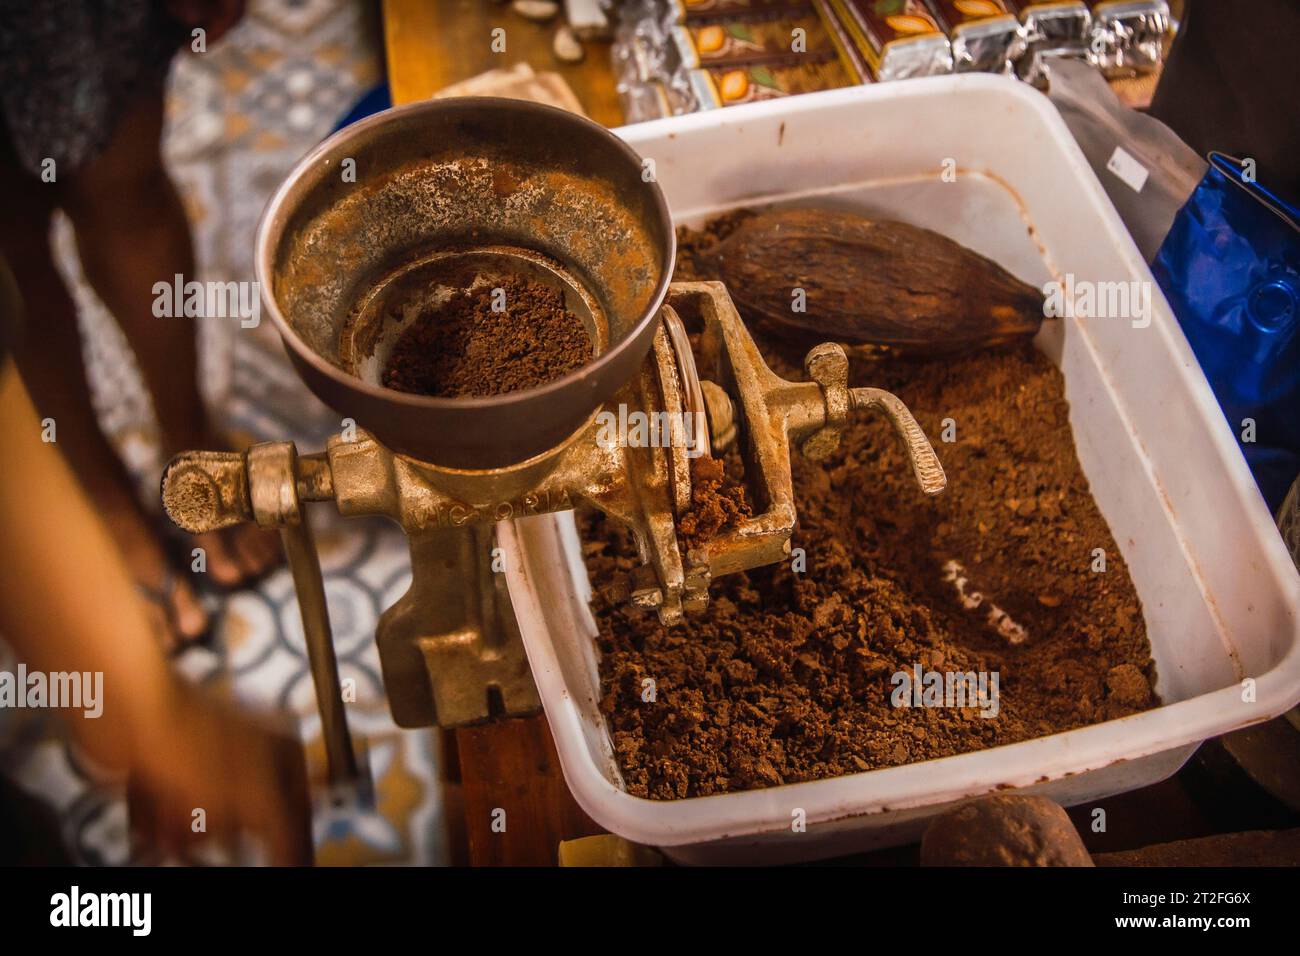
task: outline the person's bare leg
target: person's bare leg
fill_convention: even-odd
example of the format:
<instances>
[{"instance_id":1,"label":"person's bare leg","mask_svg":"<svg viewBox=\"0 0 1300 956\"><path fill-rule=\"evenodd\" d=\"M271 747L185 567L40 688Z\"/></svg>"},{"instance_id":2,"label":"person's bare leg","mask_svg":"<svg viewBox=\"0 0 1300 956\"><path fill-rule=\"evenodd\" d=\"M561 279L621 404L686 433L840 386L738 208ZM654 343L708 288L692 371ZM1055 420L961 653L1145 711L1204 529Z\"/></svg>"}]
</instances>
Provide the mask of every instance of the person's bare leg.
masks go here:
<instances>
[{"instance_id":1,"label":"person's bare leg","mask_svg":"<svg viewBox=\"0 0 1300 956\"><path fill-rule=\"evenodd\" d=\"M61 201L74 225L81 262L87 279L117 320L133 349L155 407L167 456L188 449L220 449L226 442L211 426L199 392L195 319L182 317L160 318L153 315L154 285L161 280L170 284L178 273L188 282L195 274L192 240L182 204L163 165L160 151L163 111L162 91L157 90L141 98L120 122L107 149L72 177L62 190ZM196 537L196 544L206 550L208 571L218 583L229 587L261 574L280 559L276 536L250 524Z\"/></svg>"},{"instance_id":2,"label":"person's bare leg","mask_svg":"<svg viewBox=\"0 0 1300 956\"><path fill-rule=\"evenodd\" d=\"M15 167L0 166L13 187L0 220L0 246L19 285L25 304L25 333L16 344L13 355L41 418L54 420L55 446L62 452L111 531L138 583L160 593L168 572L166 558L138 502L125 469L98 426L84 370L74 304L52 261L48 238L52 199L47 186L24 177ZM208 618L190 585L178 578L169 596L171 608L152 607L154 626L174 646L193 640L206 630Z\"/></svg>"}]
</instances>

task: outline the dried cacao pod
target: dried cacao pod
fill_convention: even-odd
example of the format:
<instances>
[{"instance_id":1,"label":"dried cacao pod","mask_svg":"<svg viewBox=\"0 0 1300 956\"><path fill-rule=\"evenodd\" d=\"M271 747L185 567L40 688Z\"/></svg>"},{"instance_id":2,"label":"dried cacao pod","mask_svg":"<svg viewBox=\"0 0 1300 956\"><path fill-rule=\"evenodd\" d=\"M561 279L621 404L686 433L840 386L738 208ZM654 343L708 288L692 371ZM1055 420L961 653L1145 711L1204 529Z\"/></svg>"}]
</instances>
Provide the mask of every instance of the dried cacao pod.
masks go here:
<instances>
[{"instance_id":1,"label":"dried cacao pod","mask_svg":"<svg viewBox=\"0 0 1300 956\"><path fill-rule=\"evenodd\" d=\"M714 268L743 314L767 332L810 344L829 339L851 344L873 345L921 356L979 349L1034 336L1043 320L1043 294L988 259L935 232L896 221L873 220L854 214L824 209L790 208L761 212L743 221L711 254ZM796 311L802 289L805 311Z\"/></svg>"}]
</instances>

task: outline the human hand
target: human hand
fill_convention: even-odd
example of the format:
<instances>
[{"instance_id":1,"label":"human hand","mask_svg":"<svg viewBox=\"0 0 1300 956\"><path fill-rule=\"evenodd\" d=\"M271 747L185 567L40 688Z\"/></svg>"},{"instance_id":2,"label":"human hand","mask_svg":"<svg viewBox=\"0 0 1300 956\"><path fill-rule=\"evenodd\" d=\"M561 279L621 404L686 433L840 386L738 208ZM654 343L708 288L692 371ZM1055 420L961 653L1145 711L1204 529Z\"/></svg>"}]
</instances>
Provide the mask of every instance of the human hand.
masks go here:
<instances>
[{"instance_id":1,"label":"human hand","mask_svg":"<svg viewBox=\"0 0 1300 956\"><path fill-rule=\"evenodd\" d=\"M239 837L257 837L274 865L310 865L312 861L311 811L302 741L200 689L176 686L165 695L161 704L142 716L144 724L137 732L127 787L133 837L145 845L184 858L193 858L196 846L207 838L237 850Z\"/></svg>"}]
</instances>

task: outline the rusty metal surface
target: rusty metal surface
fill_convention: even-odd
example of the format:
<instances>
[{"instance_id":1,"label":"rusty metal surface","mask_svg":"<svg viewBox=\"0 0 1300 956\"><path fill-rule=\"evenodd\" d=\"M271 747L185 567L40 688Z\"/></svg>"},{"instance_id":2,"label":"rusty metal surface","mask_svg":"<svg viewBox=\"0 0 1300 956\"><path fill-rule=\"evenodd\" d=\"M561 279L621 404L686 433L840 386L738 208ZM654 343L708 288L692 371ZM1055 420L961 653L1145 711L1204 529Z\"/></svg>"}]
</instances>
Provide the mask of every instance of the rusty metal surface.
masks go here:
<instances>
[{"instance_id":1,"label":"rusty metal surface","mask_svg":"<svg viewBox=\"0 0 1300 956\"><path fill-rule=\"evenodd\" d=\"M395 722L404 728L435 725L454 729L496 718L534 713L541 707L502 574L492 568L493 533L491 524L474 524L450 528L432 528L409 534L413 583L404 595L381 615L376 634L386 692Z\"/></svg>"},{"instance_id":2,"label":"rusty metal surface","mask_svg":"<svg viewBox=\"0 0 1300 956\"><path fill-rule=\"evenodd\" d=\"M161 483L161 495L165 511L174 524L190 533L201 533L253 520L244 454L234 452L187 451L176 457L165 469Z\"/></svg>"},{"instance_id":3,"label":"rusty metal surface","mask_svg":"<svg viewBox=\"0 0 1300 956\"><path fill-rule=\"evenodd\" d=\"M278 327L301 377L328 405L376 434L387 446L425 461L461 468L497 467L538 454L559 444L636 373L650 347L675 255L674 233L663 195L652 177L643 177L641 159L605 129L565 111L515 100L468 98L433 101L387 111L339 131L303 160L273 198L259 229L255 258L266 310ZM476 250L489 245L527 249L562 265L596 299L609 325L609 344L588 366L541 387L489 398L444 399L398 393L350 375L341 343L355 303L386 278L434 252Z\"/></svg>"},{"instance_id":4,"label":"rusty metal surface","mask_svg":"<svg viewBox=\"0 0 1300 956\"><path fill-rule=\"evenodd\" d=\"M884 412L901 438L923 494L938 494L947 482L931 445L900 399L880 389L847 389L847 359L841 346L829 342L812 348L804 364L812 382L794 383L781 378L768 367L721 282L673 283L668 302L681 313L695 317L700 329L701 374L727 391L755 513L698 549L705 553L688 555L688 564L707 567L710 578L778 561L788 554L797 513L790 464L790 442L796 442L811 458L824 457L838 444L841 430L852 407L876 408ZM726 410L710 383L714 406L720 414ZM724 417L718 413L718 427L729 428Z\"/></svg>"}]
</instances>

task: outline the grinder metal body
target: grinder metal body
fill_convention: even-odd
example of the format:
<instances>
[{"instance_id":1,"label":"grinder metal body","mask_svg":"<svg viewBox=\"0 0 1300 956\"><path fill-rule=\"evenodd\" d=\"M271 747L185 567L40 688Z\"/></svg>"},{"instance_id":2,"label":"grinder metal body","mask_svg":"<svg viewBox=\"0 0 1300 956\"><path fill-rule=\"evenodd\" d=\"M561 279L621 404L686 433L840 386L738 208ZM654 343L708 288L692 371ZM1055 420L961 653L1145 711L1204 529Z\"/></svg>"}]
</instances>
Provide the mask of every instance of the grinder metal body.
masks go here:
<instances>
[{"instance_id":1,"label":"grinder metal body","mask_svg":"<svg viewBox=\"0 0 1300 956\"><path fill-rule=\"evenodd\" d=\"M185 452L168 464L162 487L165 509L178 526L196 533L250 520L281 529L301 607L333 782L358 775L340 695L321 575L304 503L332 499L343 515L386 515L409 537L413 584L381 618L376 634L390 707L399 725L459 727L540 707L502 576L491 568L492 524L589 504L630 527L641 559L625 597L670 625L707 606L711 578L784 559L797 518L789 460L792 441L813 459L832 452L852 408L883 411L902 439L922 492L935 495L945 487L942 468L920 428L899 399L879 389L848 388L846 354L834 343L814 347L804 363L810 382L788 382L769 370L720 282L669 283L675 251L671 219L647 165L610 132L571 114L525 102L478 98L433 101L382 113L334 135L304 160L275 195L258 232L257 268L266 307L305 383L357 429L345 429L321 452L299 456L290 442L264 442L243 453ZM406 326L394 297L414 287L450 292L520 274L555 286L586 324L596 350L590 364L545 386L488 398L443 399L397 393L378 384L385 357ZM700 546L684 550L676 526L691 504L691 457L733 443L739 447L754 513ZM674 440L639 445L602 439L602 411L674 422L703 415L708 436L669 430Z\"/></svg>"}]
</instances>

